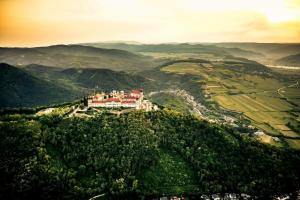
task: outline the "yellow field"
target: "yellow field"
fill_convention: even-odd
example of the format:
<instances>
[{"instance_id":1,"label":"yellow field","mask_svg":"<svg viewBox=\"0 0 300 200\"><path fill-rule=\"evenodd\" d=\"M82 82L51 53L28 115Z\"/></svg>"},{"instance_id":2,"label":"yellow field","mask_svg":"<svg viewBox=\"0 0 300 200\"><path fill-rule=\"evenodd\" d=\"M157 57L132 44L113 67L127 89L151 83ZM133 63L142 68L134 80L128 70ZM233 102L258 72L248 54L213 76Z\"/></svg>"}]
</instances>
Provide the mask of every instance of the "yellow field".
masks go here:
<instances>
[{"instance_id":1,"label":"yellow field","mask_svg":"<svg viewBox=\"0 0 300 200\"><path fill-rule=\"evenodd\" d=\"M223 107L227 109L243 112L245 116L256 122L258 124L264 123L268 125L276 130L283 135L291 137L296 137L300 136L285 125L287 122L287 118L289 118L289 114L286 112L290 107L282 100L278 98L277 99L269 97L266 99L268 100L272 99L271 103L267 103L270 101L265 101L258 96L254 99L249 96L250 95L222 95L214 96L213 99L217 102Z\"/></svg>"}]
</instances>

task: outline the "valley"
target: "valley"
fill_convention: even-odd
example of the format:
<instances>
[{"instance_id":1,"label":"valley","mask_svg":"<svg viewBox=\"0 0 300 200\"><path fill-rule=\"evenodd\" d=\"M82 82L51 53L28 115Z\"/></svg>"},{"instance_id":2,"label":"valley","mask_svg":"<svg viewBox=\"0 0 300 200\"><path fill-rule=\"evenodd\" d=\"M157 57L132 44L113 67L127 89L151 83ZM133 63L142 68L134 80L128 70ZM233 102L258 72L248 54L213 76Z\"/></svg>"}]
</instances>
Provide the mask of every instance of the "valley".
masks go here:
<instances>
[{"instance_id":1,"label":"valley","mask_svg":"<svg viewBox=\"0 0 300 200\"><path fill-rule=\"evenodd\" d=\"M192 45L187 44L173 45L146 45L108 44L86 44L94 47L76 45L58 46L29 49L2 49L2 56L10 54L19 56L23 53L31 52L60 53L70 56L79 55L95 55L114 56L112 48L121 48L115 52L130 55L132 54L120 51L132 51L137 54L142 54L149 60L162 63L155 67L125 71L115 71L107 69L89 68L83 65L78 68L73 68L67 65L61 69L62 66L52 67L40 65L37 59L34 64L18 67L31 75L69 92L65 94L65 99L74 100L96 91L123 90L129 90L135 88L143 88L148 97L159 104L180 112L194 114L213 123L225 123L243 129L248 133L254 133L253 128L246 128L253 126L263 131L263 135L258 136L262 141L279 147L287 146L298 149L300 148L299 131L295 127L299 126L300 89L298 83L300 75L297 68L284 67L276 68L265 66L257 62L244 58L232 56L230 52L237 56L237 48L246 48L243 55L248 58L255 55L255 47L261 52L261 56L270 52L262 49L259 45L250 46L246 44L240 44L236 47L228 44L218 44L214 45L210 44ZM31 105L23 101L19 106L35 105L34 101ZM265 47L272 49L280 47L270 45ZM295 47L288 47L290 51ZM111 63L110 68L115 69ZM20 56L23 60L27 57ZM63 101L58 99L57 103ZM111 48L106 50L102 48Z\"/></svg>"},{"instance_id":2,"label":"valley","mask_svg":"<svg viewBox=\"0 0 300 200\"><path fill-rule=\"evenodd\" d=\"M178 63L161 68L161 71L168 73L175 73L183 75L189 74L192 75L198 75L201 79L196 84L206 97L204 100L214 106L221 106L221 109L225 109L229 111L240 112L258 128L264 130L267 135L274 136L279 136L283 138L286 143L294 148L300 148L299 131L291 130L287 125L288 122L295 123L299 123L299 108L298 101L300 97L299 88L297 83L291 84L291 80L278 80L279 78L264 70L263 74L259 72L254 74L250 73L246 74L238 71L238 66L223 64L215 62L210 64ZM284 89L290 91L283 96L280 91ZM271 139L268 143L279 145ZM214 101L217 105L213 104Z\"/></svg>"},{"instance_id":3,"label":"valley","mask_svg":"<svg viewBox=\"0 0 300 200\"><path fill-rule=\"evenodd\" d=\"M289 67L269 67L259 62L265 52L233 47L218 47L222 44L165 44L159 45L95 44L89 47L80 44L27 49L0 49L1 100L0 119L1 146L3 154L1 162L6 173L3 184L0 189L7 192L7 198L31 197L36 192L45 199L52 199L56 196L65 199L111 199L129 197L133 199L167 197L209 198L250 199L269 198L273 199L279 196L297 196L299 192L300 106L300 75L297 66ZM155 109L135 109L132 102L122 108L123 95L138 88L143 89L144 100ZM95 107L91 100L89 106L84 103L88 96L95 99ZM81 57L79 62L72 62L77 55ZM64 59L58 59L56 54L64 54ZM109 105L97 106L107 100ZM35 57L43 52L40 60ZM121 97L117 103L113 97ZM37 185L34 193L32 185ZM13 192L17 187L18 193Z\"/></svg>"},{"instance_id":4,"label":"valley","mask_svg":"<svg viewBox=\"0 0 300 200\"><path fill-rule=\"evenodd\" d=\"M174 0L156 1L144 0L0 0L0 200L214 200L300 200L300 0Z\"/></svg>"}]
</instances>

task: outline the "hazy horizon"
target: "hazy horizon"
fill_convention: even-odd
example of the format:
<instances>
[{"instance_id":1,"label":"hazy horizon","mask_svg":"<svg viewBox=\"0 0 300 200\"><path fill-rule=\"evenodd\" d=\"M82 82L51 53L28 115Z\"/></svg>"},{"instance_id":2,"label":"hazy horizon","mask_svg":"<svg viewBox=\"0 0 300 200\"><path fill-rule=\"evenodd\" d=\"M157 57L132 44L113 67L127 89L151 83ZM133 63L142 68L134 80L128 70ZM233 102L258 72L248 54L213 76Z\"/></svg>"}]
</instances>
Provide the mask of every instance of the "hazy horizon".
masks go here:
<instances>
[{"instance_id":1,"label":"hazy horizon","mask_svg":"<svg viewBox=\"0 0 300 200\"><path fill-rule=\"evenodd\" d=\"M165 44L169 45L174 44L189 44L193 45L200 44L204 45L217 44L231 44L229 43L235 44L233 43L240 44L249 44L253 43L262 44L293 44L297 45L300 44L300 42L233 42L235 41L229 42L231 41L227 42L169 42L149 43L145 43L137 41L115 40L117 41L97 41L91 42L71 43L57 43L40 45L24 46L9 46L11 45L3 46L0 45L1 48L28 48L45 47L61 45L78 45L102 43L105 44L105 43L110 44L121 44L140 45L156 45Z\"/></svg>"},{"instance_id":2,"label":"hazy horizon","mask_svg":"<svg viewBox=\"0 0 300 200\"><path fill-rule=\"evenodd\" d=\"M75 2L70 0L26 0L22 1L14 0L0 0L0 46L11 47L23 47L46 46L60 44L87 43L101 41L135 41L148 44L169 43L207 43L240 42L273 43L300 43L300 0L255 0L251 1L241 0L229 0L225 1L209 0L189 0L185 1L179 0L172 1L168 0L162 2L157 0L125 0L121 1L115 0L79 0Z\"/></svg>"}]
</instances>

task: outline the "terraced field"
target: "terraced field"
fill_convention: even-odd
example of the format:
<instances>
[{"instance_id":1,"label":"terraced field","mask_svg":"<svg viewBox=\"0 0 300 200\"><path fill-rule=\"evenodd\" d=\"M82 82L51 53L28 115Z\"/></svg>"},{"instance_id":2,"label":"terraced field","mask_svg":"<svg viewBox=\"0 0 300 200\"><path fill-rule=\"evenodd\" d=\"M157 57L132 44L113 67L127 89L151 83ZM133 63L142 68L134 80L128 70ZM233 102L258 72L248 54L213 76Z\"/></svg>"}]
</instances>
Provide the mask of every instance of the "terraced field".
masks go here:
<instances>
[{"instance_id":1,"label":"terraced field","mask_svg":"<svg viewBox=\"0 0 300 200\"><path fill-rule=\"evenodd\" d=\"M283 143L287 144L292 147L300 149L300 131L292 130L286 123L300 123L299 111L300 101L300 88L296 79L287 81L280 80L272 76L266 75L262 73L245 73L235 70L241 66L225 64L221 62L213 62L210 64L184 63L178 63L167 66L161 69L162 72L170 73L198 75L201 80L198 84L200 84L203 92L205 93L208 99L211 99L224 109L242 112L246 118L250 119L253 125L264 131L271 136L277 136L281 138ZM266 136L261 140L268 143L276 144L271 137Z\"/></svg>"}]
</instances>

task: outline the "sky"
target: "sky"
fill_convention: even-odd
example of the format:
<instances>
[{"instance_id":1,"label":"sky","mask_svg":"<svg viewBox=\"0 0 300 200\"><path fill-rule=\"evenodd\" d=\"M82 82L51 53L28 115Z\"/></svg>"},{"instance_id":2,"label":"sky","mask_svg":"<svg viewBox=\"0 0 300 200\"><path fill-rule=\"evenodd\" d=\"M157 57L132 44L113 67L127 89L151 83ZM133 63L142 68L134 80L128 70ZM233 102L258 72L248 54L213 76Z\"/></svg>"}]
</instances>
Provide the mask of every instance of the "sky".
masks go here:
<instances>
[{"instance_id":1,"label":"sky","mask_svg":"<svg viewBox=\"0 0 300 200\"><path fill-rule=\"evenodd\" d=\"M43 46L48 45L108 41L134 41L143 43L196 42L279 42L300 43L300 0L0 0L0 46L21 47Z\"/></svg>"}]
</instances>

